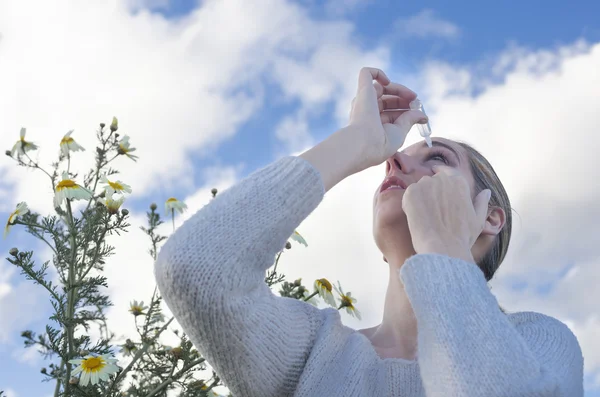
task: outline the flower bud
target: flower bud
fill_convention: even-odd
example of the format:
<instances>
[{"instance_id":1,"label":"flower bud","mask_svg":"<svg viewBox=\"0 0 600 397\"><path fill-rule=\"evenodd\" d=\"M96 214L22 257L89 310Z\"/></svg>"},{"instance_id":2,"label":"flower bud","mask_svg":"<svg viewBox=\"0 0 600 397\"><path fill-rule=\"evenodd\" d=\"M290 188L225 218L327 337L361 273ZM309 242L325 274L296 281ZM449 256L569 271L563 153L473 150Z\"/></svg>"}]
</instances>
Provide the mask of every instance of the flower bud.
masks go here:
<instances>
[{"instance_id":1,"label":"flower bud","mask_svg":"<svg viewBox=\"0 0 600 397\"><path fill-rule=\"evenodd\" d=\"M152 203L150 206L150 208L153 212L154 211L157 209L157 205L156 203Z\"/></svg>"},{"instance_id":2,"label":"flower bud","mask_svg":"<svg viewBox=\"0 0 600 397\"><path fill-rule=\"evenodd\" d=\"M11 151L7 150L6 149L5 153L7 156L12 157L12 155Z\"/></svg>"},{"instance_id":3,"label":"flower bud","mask_svg":"<svg viewBox=\"0 0 600 397\"><path fill-rule=\"evenodd\" d=\"M294 285L298 287L301 286L301 278L298 279L294 281Z\"/></svg>"},{"instance_id":4,"label":"flower bud","mask_svg":"<svg viewBox=\"0 0 600 397\"><path fill-rule=\"evenodd\" d=\"M123 216L127 216L129 214L129 210L125 209L122 209L121 212Z\"/></svg>"},{"instance_id":5,"label":"flower bud","mask_svg":"<svg viewBox=\"0 0 600 397\"><path fill-rule=\"evenodd\" d=\"M214 187L211 191L211 192L213 196L214 198L218 192L219 191L215 188Z\"/></svg>"},{"instance_id":6,"label":"flower bud","mask_svg":"<svg viewBox=\"0 0 600 397\"><path fill-rule=\"evenodd\" d=\"M26 253L24 252L20 252L19 254L19 258L22 259L24 259L26 257Z\"/></svg>"},{"instance_id":7,"label":"flower bud","mask_svg":"<svg viewBox=\"0 0 600 397\"><path fill-rule=\"evenodd\" d=\"M83 349L81 350L80 350L78 354L83 357L88 355L90 351Z\"/></svg>"},{"instance_id":8,"label":"flower bud","mask_svg":"<svg viewBox=\"0 0 600 397\"><path fill-rule=\"evenodd\" d=\"M100 123L101 130L102 129L105 127L105 123Z\"/></svg>"},{"instance_id":9,"label":"flower bud","mask_svg":"<svg viewBox=\"0 0 600 397\"><path fill-rule=\"evenodd\" d=\"M113 117L112 124L111 122L110 129L113 133L114 132L118 130L118 121L116 117Z\"/></svg>"},{"instance_id":10,"label":"flower bud","mask_svg":"<svg viewBox=\"0 0 600 397\"><path fill-rule=\"evenodd\" d=\"M44 367L43 367L40 372L43 374L47 374L47 369Z\"/></svg>"},{"instance_id":11,"label":"flower bud","mask_svg":"<svg viewBox=\"0 0 600 397\"><path fill-rule=\"evenodd\" d=\"M79 381L80 380L76 377L72 377L69 381L69 384L73 385L77 385Z\"/></svg>"},{"instance_id":12,"label":"flower bud","mask_svg":"<svg viewBox=\"0 0 600 397\"><path fill-rule=\"evenodd\" d=\"M31 331L27 330L21 333L21 336L25 338L30 338L28 339L32 338L32 334Z\"/></svg>"},{"instance_id":13,"label":"flower bud","mask_svg":"<svg viewBox=\"0 0 600 397\"><path fill-rule=\"evenodd\" d=\"M14 247L9 250L9 254L16 257L17 256L19 252L17 248L15 247Z\"/></svg>"},{"instance_id":14,"label":"flower bud","mask_svg":"<svg viewBox=\"0 0 600 397\"><path fill-rule=\"evenodd\" d=\"M292 246L290 242L288 242L290 241L286 242L285 248L289 250L293 247Z\"/></svg>"}]
</instances>

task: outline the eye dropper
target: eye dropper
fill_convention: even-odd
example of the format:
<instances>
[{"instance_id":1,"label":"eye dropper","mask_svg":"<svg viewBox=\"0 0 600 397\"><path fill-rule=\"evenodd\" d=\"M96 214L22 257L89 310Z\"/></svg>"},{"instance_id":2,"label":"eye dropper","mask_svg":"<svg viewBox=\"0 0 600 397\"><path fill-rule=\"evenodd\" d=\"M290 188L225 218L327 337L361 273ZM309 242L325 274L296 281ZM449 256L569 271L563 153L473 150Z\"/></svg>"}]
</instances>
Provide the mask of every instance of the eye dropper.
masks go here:
<instances>
[{"instance_id":1,"label":"eye dropper","mask_svg":"<svg viewBox=\"0 0 600 397\"><path fill-rule=\"evenodd\" d=\"M417 127L421 136L424 137L427 144L431 149L432 143L430 136L432 131L428 120L426 124L417 124ZM409 103L410 110L418 110L426 114L423 106L420 100L417 98Z\"/></svg>"}]
</instances>

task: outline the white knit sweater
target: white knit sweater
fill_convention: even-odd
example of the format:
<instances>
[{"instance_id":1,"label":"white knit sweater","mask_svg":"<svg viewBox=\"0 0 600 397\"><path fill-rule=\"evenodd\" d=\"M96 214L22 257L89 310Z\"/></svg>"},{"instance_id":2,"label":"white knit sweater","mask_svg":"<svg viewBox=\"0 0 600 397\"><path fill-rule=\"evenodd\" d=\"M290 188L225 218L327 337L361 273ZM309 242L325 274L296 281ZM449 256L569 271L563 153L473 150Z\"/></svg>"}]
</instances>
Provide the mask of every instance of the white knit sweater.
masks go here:
<instances>
[{"instance_id":1,"label":"white knit sweater","mask_svg":"<svg viewBox=\"0 0 600 397\"><path fill-rule=\"evenodd\" d=\"M398 274L404 284L418 323L418 360L380 359L365 335L343 325L337 310L316 308L307 303L275 295L264 282L265 273L297 227L319 204L324 197L325 189L319 172L303 159L291 155L260 169L218 196L184 223L165 243L155 264L155 276L162 296L185 332L236 397L319 397L324 396L341 397L504 396L583 397L583 357L578 341L566 325L552 317L532 312L503 315L478 266L472 263L438 254L419 254L408 259Z\"/></svg>"}]
</instances>

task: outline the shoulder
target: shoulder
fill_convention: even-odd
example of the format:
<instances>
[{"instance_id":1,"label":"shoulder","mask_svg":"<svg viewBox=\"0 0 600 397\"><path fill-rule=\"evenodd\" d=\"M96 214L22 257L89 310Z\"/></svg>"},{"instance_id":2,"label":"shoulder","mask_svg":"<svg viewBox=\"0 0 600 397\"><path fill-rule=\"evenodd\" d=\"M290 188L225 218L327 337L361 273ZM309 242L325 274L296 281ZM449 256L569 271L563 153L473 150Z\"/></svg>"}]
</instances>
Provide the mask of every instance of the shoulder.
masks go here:
<instances>
[{"instance_id":1,"label":"shoulder","mask_svg":"<svg viewBox=\"0 0 600 397\"><path fill-rule=\"evenodd\" d=\"M568 326L563 322L553 317L541 313L526 311L506 314L509 319L526 341L530 349L535 353L542 355L550 354L563 355L575 361L583 360L580 346L576 336Z\"/></svg>"}]
</instances>

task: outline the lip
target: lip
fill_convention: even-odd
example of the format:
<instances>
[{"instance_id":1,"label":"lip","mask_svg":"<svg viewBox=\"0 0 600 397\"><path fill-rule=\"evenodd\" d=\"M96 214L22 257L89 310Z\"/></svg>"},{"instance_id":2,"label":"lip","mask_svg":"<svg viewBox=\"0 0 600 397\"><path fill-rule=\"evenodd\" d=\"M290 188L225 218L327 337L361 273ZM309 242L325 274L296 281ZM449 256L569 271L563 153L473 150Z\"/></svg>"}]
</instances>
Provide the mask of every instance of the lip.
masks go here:
<instances>
[{"instance_id":1,"label":"lip","mask_svg":"<svg viewBox=\"0 0 600 397\"><path fill-rule=\"evenodd\" d=\"M393 185L397 185L401 187L404 191L407 187L407 184L402 180L398 177L393 175L385 179L380 188L379 194L383 192L388 188Z\"/></svg>"}]
</instances>

